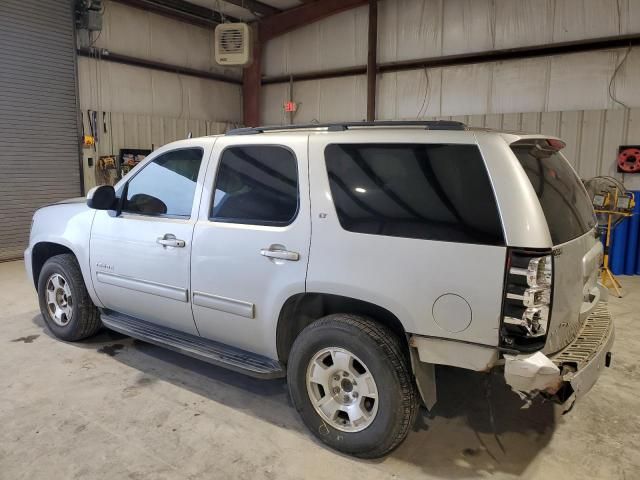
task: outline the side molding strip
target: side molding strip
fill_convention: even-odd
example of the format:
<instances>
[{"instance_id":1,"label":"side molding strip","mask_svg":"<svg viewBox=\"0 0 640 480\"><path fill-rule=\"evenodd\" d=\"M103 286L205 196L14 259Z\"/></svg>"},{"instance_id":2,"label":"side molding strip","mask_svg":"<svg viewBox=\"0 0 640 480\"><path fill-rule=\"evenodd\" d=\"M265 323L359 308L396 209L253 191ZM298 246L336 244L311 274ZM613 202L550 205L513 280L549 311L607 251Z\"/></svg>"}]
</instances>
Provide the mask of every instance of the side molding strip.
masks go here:
<instances>
[{"instance_id":1,"label":"side molding strip","mask_svg":"<svg viewBox=\"0 0 640 480\"><path fill-rule=\"evenodd\" d=\"M253 319L255 316L255 307L253 303L246 302L230 298L194 291L193 294L193 304L196 305L237 315Z\"/></svg>"},{"instance_id":2,"label":"side molding strip","mask_svg":"<svg viewBox=\"0 0 640 480\"><path fill-rule=\"evenodd\" d=\"M163 297L182 302L188 302L188 293L187 289L177 287L159 283L133 278L111 273L97 272L96 277L99 282L127 289L141 292Z\"/></svg>"}]
</instances>

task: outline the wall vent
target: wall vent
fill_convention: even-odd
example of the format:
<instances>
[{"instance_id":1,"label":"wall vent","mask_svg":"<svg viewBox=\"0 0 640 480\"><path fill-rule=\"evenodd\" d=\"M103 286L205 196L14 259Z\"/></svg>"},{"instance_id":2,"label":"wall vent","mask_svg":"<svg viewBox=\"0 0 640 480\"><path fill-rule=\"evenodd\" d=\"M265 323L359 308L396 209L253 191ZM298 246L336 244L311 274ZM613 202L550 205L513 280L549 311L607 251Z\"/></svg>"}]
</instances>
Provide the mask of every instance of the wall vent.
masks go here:
<instances>
[{"instance_id":1,"label":"wall vent","mask_svg":"<svg viewBox=\"0 0 640 480\"><path fill-rule=\"evenodd\" d=\"M251 28L245 23L225 23L217 26L215 30L215 58L217 63L221 65L232 66L245 66L251 63L252 55Z\"/></svg>"}]
</instances>

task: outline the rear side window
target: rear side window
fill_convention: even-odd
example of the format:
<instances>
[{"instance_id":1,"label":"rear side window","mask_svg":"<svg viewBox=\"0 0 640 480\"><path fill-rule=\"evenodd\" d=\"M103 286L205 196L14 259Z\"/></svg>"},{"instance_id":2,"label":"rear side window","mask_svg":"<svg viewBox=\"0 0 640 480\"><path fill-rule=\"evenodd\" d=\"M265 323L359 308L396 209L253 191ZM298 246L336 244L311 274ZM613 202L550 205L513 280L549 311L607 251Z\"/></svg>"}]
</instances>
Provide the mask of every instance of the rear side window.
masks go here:
<instances>
[{"instance_id":1,"label":"rear side window","mask_svg":"<svg viewBox=\"0 0 640 480\"><path fill-rule=\"evenodd\" d=\"M197 180L203 154L203 150L199 148L192 148L168 152L159 156L149 163L127 183L126 198L122 211L150 215L162 215L183 217L190 218Z\"/></svg>"},{"instance_id":2,"label":"rear side window","mask_svg":"<svg viewBox=\"0 0 640 480\"><path fill-rule=\"evenodd\" d=\"M211 220L225 222L259 225L267 225L282 226L290 224L295 218L298 208L298 178L296 158L290 150L277 146L241 146L225 149L221 157L216 180L214 200L210 214Z\"/></svg>"},{"instance_id":3,"label":"rear side window","mask_svg":"<svg viewBox=\"0 0 640 480\"><path fill-rule=\"evenodd\" d=\"M562 244L583 235L595 226L595 218L591 203L580 180L568 163L556 150L550 148L546 141L534 142L536 143L512 144L511 147L530 180L543 209L554 245Z\"/></svg>"},{"instance_id":4,"label":"rear side window","mask_svg":"<svg viewBox=\"0 0 640 480\"><path fill-rule=\"evenodd\" d=\"M333 144L326 147L325 156L331 191L339 220L345 230L358 233L444 241L494 245L504 244L502 228L495 199L480 150L474 145L438 144Z\"/></svg>"}]
</instances>

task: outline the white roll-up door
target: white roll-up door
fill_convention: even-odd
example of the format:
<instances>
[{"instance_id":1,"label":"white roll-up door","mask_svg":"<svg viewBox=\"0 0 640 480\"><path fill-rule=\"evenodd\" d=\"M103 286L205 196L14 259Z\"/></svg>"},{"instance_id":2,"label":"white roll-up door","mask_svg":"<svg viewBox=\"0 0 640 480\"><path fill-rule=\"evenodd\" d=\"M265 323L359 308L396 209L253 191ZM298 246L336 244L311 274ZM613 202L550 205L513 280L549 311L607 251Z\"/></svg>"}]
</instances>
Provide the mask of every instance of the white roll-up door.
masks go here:
<instances>
[{"instance_id":1,"label":"white roll-up door","mask_svg":"<svg viewBox=\"0 0 640 480\"><path fill-rule=\"evenodd\" d=\"M0 0L0 261L21 257L28 240L31 219L35 209L46 204L81 195L79 138L77 106L76 67L72 0Z\"/></svg>"}]
</instances>

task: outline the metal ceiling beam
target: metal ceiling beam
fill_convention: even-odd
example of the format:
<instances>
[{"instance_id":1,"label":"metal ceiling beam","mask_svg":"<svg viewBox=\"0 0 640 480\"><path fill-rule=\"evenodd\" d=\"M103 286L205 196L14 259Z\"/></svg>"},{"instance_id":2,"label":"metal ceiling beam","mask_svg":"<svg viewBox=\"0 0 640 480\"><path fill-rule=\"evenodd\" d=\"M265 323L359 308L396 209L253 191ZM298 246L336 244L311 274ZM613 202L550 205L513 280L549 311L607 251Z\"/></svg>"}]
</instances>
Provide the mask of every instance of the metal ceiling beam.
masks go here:
<instances>
[{"instance_id":1,"label":"metal ceiling beam","mask_svg":"<svg viewBox=\"0 0 640 480\"><path fill-rule=\"evenodd\" d=\"M301 5L272 16L262 19L259 23L259 31L260 41L264 42L293 30L318 21L335 14L352 9L359 6L367 4L369 0L317 0L314 2L305 3Z\"/></svg>"},{"instance_id":2,"label":"metal ceiling beam","mask_svg":"<svg viewBox=\"0 0 640 480\"><path fill-rule=\"evenodd\" d=\"M83 48L76 51L79 56L91 58L102 61L107 61L132 66L156 70L183 75L212 80L238 85L242 84L241 79L221 74L175 65L144 59L129 56L112 52L105 49L87 48Z\"/></svg>"},{"instance_id":3,"label":"metal ceiling beam","mask_svg":"<svg viewBox=\"0 0 640 480\"><path fill-rule=\"evenodd\" d=\"M256 0L224 0L225 2L241 7L250 11L255 14L266 16L277 14L283 11L279 9Z\"/></svg>"},{"instance_id":4,"label":"metal ceiling beam","mask_svg":"<svg viewBox=\"0 0 640 480\"><path fill-rule=\"evenodd\" d=\"M629 34L620 36L596 38L592 39L515 48L442 56L395 62L377 63L377 73L384 73L431 68L455 66L531 58L552 56L629 47L634 46L640 46L640 34ZM262 84L268 84L287 83L291 81L303 81L361 75L368 73L366 64L329 70L262 77Z\"/></svg>"},{"instance_id":5,"label":"metal ceiling beam","mask_svg":"<svg viewBox=\"0 0 640 480\"><path fill-rule=\"evenodd\" d=\"M193 4L184 0L113 0L119 3L144 10L171 18L203 27L211 27L219 24L221 17L220 13L208 8ZM241 21L239 19L225 15L225 19L235 22Z\"/></svg>"}]
</instances>

